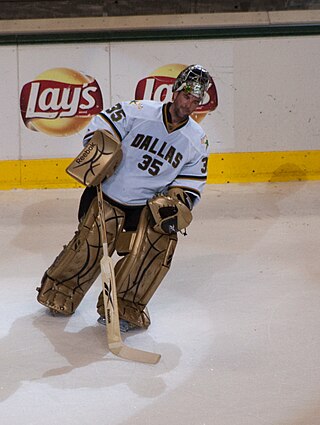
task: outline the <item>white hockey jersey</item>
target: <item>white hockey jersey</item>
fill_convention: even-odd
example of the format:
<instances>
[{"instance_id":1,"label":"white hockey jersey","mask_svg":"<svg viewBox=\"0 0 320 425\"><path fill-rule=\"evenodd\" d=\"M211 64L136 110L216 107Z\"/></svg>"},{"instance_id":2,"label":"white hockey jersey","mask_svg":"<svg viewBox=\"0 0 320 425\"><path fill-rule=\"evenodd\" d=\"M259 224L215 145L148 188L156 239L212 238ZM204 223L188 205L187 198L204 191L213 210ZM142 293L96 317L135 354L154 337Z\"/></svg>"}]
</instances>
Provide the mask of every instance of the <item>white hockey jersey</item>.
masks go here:
<instances>
[{"instance_id":1,"label":"white hockey jersey","mask_svg":"<svg viewBox=\"0 0 320 425\"><path fill-rule=\"evenodd\" d=\"M166 192L169 187L177 186L182 188L190 194L195 203L199 201L207 176L207 138L203 130L191 117L172 129L169 118L169 104L164 104L158 101L142 101L129 101L119 103L107 110L101 112L92 119L83 141L84 145L90 140L94 131L98 129L106 129L116 136L122 143L123 158L120 164L112 176L103 182L103 192L109 197L122 204L129 205L145 205L148 200L157 194Z\"/></svg>"}]
</instances>

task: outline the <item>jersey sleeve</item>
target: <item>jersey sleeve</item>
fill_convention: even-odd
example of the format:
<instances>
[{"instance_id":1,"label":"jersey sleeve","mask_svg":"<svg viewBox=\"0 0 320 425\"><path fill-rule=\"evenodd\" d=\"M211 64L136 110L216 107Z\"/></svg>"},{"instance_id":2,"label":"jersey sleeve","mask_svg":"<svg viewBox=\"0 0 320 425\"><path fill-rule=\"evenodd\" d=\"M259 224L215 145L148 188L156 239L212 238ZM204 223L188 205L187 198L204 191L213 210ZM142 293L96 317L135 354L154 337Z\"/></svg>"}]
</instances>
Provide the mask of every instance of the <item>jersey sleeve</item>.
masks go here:
<instances>
[{"instance_id":1,"label":"jersey sleeve","mask_svg":"<svg viewBox=\"0 0 320 425\"><path fill-rule=\"evenodd\" d=\"M129 131L129 119L126 112L126 102L120 102L106 110L102 111L95 116L91 121L87 129L87 131L83 139L83 144L86 145L89 141L95 131L103 129L108 131L115 136L118 140L122 141Z\"/></svg>"},{"instance_id":2,"label":"jersey sleeve","mask_svg":"<svg viewBox=\"0 0 320 425\"><path fill-rule=\"evenodd\" d=\"M199 149L195 149L192 159L187 163L183 167L178 175L172 183L171 181L170 187L180 187L188 194L192 201L194 206L199 202L201 198L201 194L203 190L207 180L207 172L208 154L207 149L208 143L207 136L203 136L201 140L201 145Z\"/></svg>"}]
</instances>

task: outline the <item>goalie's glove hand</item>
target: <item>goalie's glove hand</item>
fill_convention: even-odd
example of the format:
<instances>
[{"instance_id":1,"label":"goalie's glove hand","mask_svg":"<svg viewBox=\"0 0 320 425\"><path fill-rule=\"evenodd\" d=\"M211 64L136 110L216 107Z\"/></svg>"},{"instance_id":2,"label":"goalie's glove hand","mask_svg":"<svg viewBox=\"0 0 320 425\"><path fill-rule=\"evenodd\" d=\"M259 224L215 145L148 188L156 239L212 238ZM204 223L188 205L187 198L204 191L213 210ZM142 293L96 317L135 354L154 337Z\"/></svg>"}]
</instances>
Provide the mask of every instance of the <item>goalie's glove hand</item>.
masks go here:
<instances>
[{"instance_id":1,"label":"goalie's glove hand","mask_svg":"<svg viewBox=\"0 0 320 425\"><path fill-rule=\"evenodd\" d=\"M177 218L178 210L177 206L165 206L159 208L158 212L160 216L161 221L160 225L162 232L170 234L179 232L178 231L178 220Z\"/></svg>"},{"instance_id":2,"label":"goalie's glove hand","mask_svg":"<svg viewBox=\"0 0 320 425\"><path fill-rule=\"evenodd\" d=\"M183 203L179 200L170 196L160 195L151 199L148 203L152 216L154 220L154 224L153 229L160 233L167 234L171 234L176 233L184 229L191 223L192 219L192 215L190 209Z\"/></svg>"}]
</instances>

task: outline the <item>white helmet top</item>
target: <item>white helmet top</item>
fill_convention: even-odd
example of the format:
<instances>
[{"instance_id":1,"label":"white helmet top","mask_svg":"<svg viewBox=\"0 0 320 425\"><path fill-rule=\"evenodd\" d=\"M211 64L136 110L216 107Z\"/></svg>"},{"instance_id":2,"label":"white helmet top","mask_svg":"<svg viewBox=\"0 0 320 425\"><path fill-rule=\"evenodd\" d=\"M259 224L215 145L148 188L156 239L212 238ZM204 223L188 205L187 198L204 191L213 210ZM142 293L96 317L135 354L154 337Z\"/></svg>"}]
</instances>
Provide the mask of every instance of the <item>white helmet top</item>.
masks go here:
<instances>
[{"instance_id":1,"label":"white helmet top","mask_svg":"<svg viewBox=\"0 0 320 425\"><path fill-rule=\"evenodd\" d=\"M182 90L202 100L203 100L204 96L210 85L211 79L209 72L204 68L201 65L195 64L189 66L180 72L173 85L172 90L173 92Z\"/></svg>"}]
</instances>

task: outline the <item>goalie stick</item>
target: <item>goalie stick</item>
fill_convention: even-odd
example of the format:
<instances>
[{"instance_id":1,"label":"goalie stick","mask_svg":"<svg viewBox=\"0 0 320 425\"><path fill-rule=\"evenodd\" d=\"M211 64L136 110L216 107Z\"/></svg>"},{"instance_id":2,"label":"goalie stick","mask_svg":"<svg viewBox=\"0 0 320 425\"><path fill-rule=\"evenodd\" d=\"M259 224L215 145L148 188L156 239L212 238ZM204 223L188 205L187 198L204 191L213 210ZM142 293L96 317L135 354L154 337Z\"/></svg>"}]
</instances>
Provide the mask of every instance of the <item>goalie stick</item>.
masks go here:
<instances>
[{"instance_id":1,"label":"goalie stick","mask_svg":"<svg viewBox=\"0 0 320 425\"><path fill-rule=\"evenodd\" d=\"M116 284L113 262L108 253L108 248L106 228L104 217L104 208L101 182L97 187L101 235L103 246L103 256L100 263L101 267L102 288L106 320L106 329L108 345L109 350L115 355L124 359L145 363L156 364L160 359L161 355L156 353L148 352L130 347L124 344L121 337L119 319Z\"/></svg>"}]
</instances>

